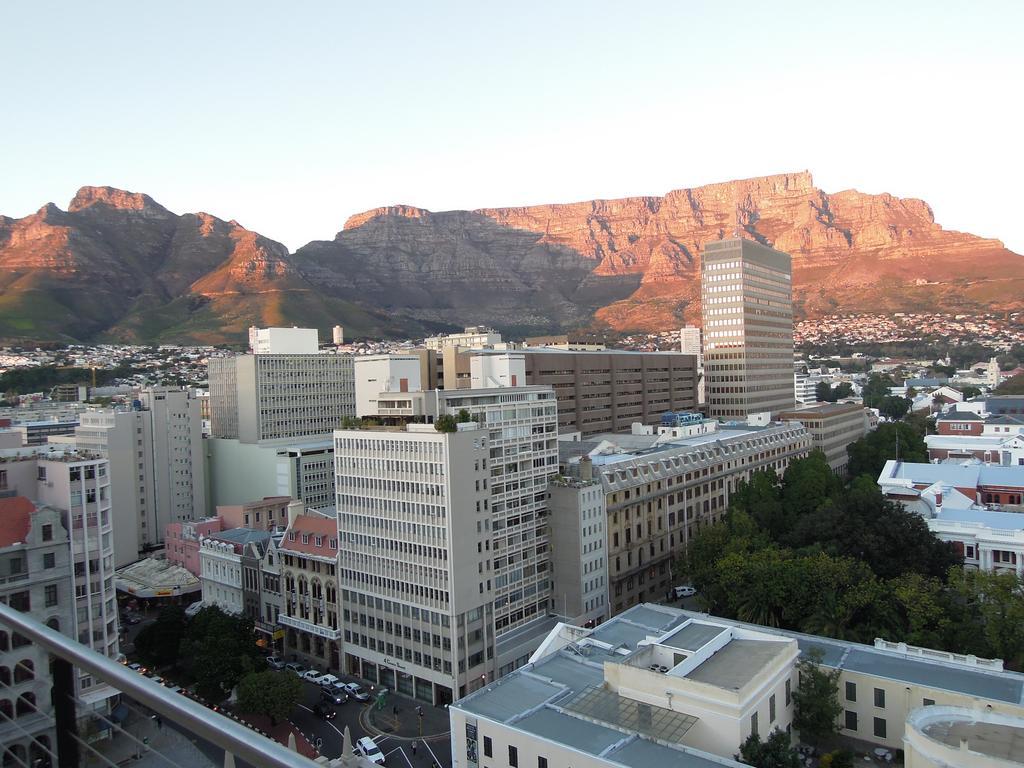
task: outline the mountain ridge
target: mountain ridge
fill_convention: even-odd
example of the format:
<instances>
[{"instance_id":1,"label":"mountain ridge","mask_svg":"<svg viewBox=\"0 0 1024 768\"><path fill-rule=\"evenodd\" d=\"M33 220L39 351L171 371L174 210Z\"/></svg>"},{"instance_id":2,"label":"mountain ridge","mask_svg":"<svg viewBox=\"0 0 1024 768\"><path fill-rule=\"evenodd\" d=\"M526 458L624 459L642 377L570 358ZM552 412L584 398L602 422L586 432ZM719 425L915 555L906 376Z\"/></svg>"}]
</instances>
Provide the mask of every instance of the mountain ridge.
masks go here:
<instances>
[{"instance_id":1,"label":"mountain ridge","mask_svg":"<svg viewBox=\"0 0 1024 768\"><path fill-rule=\"evenodd\" d=\"M816 187L809 171L801 171L671 190L664 195L436 212L408 204L382 206L351 215L332 240L315 240L292 252L267 236L207 213L174 214L146 194L99 186L82 187L64 212L51 202L21 220L0 215L0 339L141 341L178 340L241 342L249 324L345 325L352 334L413 336L463 324L487 323L517 334L588 326L627 330L659 330L699 320L699 257L705 242L737 234L771 244L793 256L795 306L799 316L866 310L892 312L923 307L960 312L1012 309L1024 290L1024 259L995 239L942 229L925 200L845 190L831 194Z\"/></svg>"}]
</instances>

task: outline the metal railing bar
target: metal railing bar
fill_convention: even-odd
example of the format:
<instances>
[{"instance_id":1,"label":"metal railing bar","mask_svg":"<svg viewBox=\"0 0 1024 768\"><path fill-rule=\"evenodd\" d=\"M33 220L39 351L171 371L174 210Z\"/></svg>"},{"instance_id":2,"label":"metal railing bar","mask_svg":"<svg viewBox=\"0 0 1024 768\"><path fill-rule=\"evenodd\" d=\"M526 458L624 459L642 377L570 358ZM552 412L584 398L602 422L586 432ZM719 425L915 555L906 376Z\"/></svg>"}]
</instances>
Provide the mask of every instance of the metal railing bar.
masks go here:
<instances>
[{"instance_id":1,"label":"metal railing bar","mask_svg":"<svg viewBox=\"0 0 1024 768\"><path fill-rule=\"evenodd\" d=\"M270 738L255 738L252 730L183 696L168 698L166 688L48 627L31 617L0 603L0 622L16 630L51 653L100 679L171 721L226 750L241 759L257 767L290 768L312 768L316 763Z\"/></svg>"},{"instance_id":2,"label":"metal railing bar","mask_svg":"<svg viewBox=\"0 0 1024 768\"><path fill-rule=\"evenodd\" d=\"M76 734L71 736L80 746L83 746L99 758L103 762L112 768L119 768L118 764L113 762L112 760L101 753L81 737Z\"/></svg>"},{"instance_id":3,"label":"metal railing bar","mask_svg":"<svg viewBox=\"0 0 1024 768\"><path fill-rule=\"evenodd\" d=\"M56 753L45 747L37 740L39 734L33 734L25 729L11 717L0 711L0 715L4 718L6 722L10 723L24 736L31 740L36 747L48 753L55 763L57 758ZM11 755L17 759L12 750ZM1 749L6 745L0 745Z\"/></svg>"}]
</instances>

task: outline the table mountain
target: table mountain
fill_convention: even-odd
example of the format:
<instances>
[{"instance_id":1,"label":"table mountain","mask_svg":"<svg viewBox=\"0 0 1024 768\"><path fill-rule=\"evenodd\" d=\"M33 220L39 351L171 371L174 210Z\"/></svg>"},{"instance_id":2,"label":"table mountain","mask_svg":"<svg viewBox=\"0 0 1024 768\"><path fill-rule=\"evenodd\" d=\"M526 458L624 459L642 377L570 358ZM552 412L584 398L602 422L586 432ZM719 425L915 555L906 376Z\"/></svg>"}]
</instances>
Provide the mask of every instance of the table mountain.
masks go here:
<instances>
[{"instance_id":1,"label":"table mountain","mask_svg":"<svg viewBox=\"0 0 1024 768\"><path fill-rule=\"evenodd\" d=\"M313 241L290 255L282 245L238 225L203 213L176 216L146 196L98 186L82 188L65 213L51 204L20 220L0 217L0 337L21 338L242 341L249 323L345 325L352 334L416 335L448 326L485 323L516 333L601 324L620 330L661 330L699 319L699 263L704 242L738 235L770 244L793 255L797 314L810 316L841 311L982 311L1018 309L1024 285L1024 259L994 240L941 229L925 201L852 191L827 193L814 186L810 173L800 172L676 190L664 196L436 213L406 205L378 208L351 217L332 241Z\"/></svg>"}]
</instances>

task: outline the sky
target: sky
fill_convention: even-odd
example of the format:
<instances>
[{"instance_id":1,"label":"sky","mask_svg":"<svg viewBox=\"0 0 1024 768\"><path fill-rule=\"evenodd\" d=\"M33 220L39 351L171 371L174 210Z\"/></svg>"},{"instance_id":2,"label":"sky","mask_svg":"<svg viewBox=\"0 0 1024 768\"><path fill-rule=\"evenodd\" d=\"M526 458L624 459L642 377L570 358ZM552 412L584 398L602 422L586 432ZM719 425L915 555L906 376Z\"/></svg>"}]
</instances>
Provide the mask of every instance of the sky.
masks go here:
<instances>
[{"instance_id":1,"label":"sky","mask_svg":"<svg viewBox=\"0 0 1024 768\"><path fill-rule=\"evenodd\" d=\"M1024 2L667 2L360 2L58 2L10 0L0 14L0 214L22 217L51 201L64 209L80 185L108 185L148 194L174 212L204 211L239 222L294 249L313 239L331 239L351 214L397 202L442 210L650 195L720 181L807 169L826 192L850 189L926 199L944 227L999 239L1024 254L1022 115Z\"/></svg>"}]
</instances>

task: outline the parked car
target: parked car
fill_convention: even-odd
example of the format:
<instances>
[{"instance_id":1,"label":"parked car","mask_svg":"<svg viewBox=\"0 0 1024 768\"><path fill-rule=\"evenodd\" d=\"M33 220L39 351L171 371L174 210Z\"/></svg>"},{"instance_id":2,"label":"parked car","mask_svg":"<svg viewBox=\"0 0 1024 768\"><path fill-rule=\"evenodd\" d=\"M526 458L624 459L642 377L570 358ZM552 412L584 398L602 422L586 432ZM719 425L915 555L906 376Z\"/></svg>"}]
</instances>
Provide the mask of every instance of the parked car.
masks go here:
<instances>
[{"instance_id":1,"label":"parked car","mask_svg":"<svg viewBox=\"0 0 1024 768\"><path fill-rule=\"evenodd\" d=\"M296 662L290 662L285 665L285 669L289 671L300 677L303 677L306 671L304 666Z\"/></svg>"},{"instance_id":2,"label":"parked car","mask_svg":"<svg viewBox=\"0 0 1024 768\"><path fill-rule=\"evenodd\" d=\"M301 676L304 680L312 682L316 682L323 673L318 670L314 668L304 671Z\"/></svg>"},{"instance_id":3,"label":"parked car","mask_svg":"<svg viewBox=\"0 0 1024 768\"><path fill-rule=\"evenodd\" d=\"M154 676L150 679L154 682L161 685L164 685L164 680L165 679L160 676Z\"/></svg>"},{"instance_id":4,"label":"parked car","mask_svg":"<svg viewBox=\"0 0 1024 768\"><path fill-rule=\"evenodd\" d=\"M347 702L348 696L343 687L343 686L336 688L333 686L321 687L321 698L333 704L340 705Z\"/></svg>"},{"instance_id":5,"label":"parked car","mask_svg":"<svg viewBox=\"0 0 1024 768\"><path fill-rule=\"evenodd\" d=\"M331 673L324 673L312 681L322 686L332 684L338 682L339 678Z\"/></svg>"},{"instance_id":6,"label":"parked car","mask_svg":"<svg viewBox=\"0 0 1024 768\"><path fill-rule=\"evenodd\" d=\"M374 763L383 765L386 759L380 749L372 738L367 736L359 739L356 744L355 749L356 753L360 755Z\"/></svg>"},{"instance_id":7,"label":"parked car","mask_svg":"<svg viewBox=\"0 0 1024 768\"><path fill-rule=\"evenodd\" d=\"M317 702L313 708L313 713L317 716L323 719L328 720L334 719L336 716L335 710L328 704L324 702Z\"/></svg>"},{"instance_id":8,"label":"parked car","mask_svg":"<svg viewBox=\"0 0 1024 768\"><path fill-rule=\"evenodd\" d=\"M268 656L266 660L267 664L271 669L280 670L285 669L285 662L278 657L274 656Z\"/></svg>"},{"instance_id":9,"label":"parked car","mask_svg":"<svg viewBox=\"0 0 1024 768\"><path fill-rule=\"evenodd\" d=\"M677 600L685 597L691 597L697 594L696 588L691 585L682 585L674 587L674 593Z\"/></svg>"},{"instance_id":10,"label":"parked car","mask_svg":"<svg viewBox=\"0 0 1024 768\"><path fill-rule=\"evenodd\" d=\"M135 662L128 665L128 668L141 673L145 671L145 668L140 664Z\"/></svg>"},{"instance_id":11,"label":"parked car","mask_svg":"<svg viewBox=\"0 0 1024 768\"><path fill-rule=\"evenodd\" d=\"M170 692L179 693L183 691L183 690L180 686L173 684L167 686Z\"/></svg>"},{"instance_id":12,"label":"parked car","mask_svg":"<svg viewBox=\"0 0 1024 768\"><path fill-rule=\"evenodd\" d=\"M370 697L368 692L357 683L351 682L344 685L345 689L348 695L359 701L368 701Z\"/></svg>"}]
</instances>

